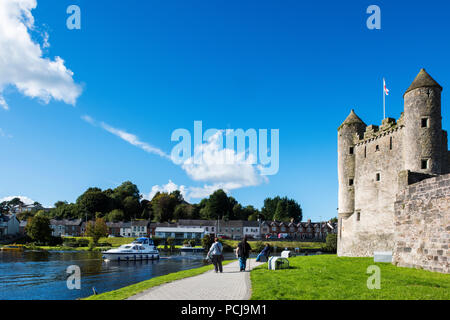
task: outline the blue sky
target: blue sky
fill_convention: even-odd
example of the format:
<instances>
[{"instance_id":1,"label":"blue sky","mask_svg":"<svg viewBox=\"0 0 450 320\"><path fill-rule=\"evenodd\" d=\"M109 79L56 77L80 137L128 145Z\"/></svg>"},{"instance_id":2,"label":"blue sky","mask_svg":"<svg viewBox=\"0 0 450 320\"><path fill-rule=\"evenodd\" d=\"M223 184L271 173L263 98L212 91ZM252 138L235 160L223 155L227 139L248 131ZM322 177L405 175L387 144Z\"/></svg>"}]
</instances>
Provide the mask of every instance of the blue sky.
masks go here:
<instances>
[{"instance_id":1,"label":"blue sky","mask_svg":"<svg viewBox=\"0 0 450 320\"><path fill-rule=\"evenodd\" d=\"M46 102L18 91L13 85L4 85L3 96L10 110L0 109L0 166L1 170L0 197L23 195L49 206L58 200L74 201L88 187L112 188L127 180L132 180L147 197L155 185L162 186L170 182L188 187L201 187L210 182L193 179L183 168L162 157L144 150L105 130L101 123L134 135L139 141L169 154L175 143L169 140L174 129L185 128L192 132L194 120L202 120L204 129L280 129L280 166L279 173L255 185L232 189L229 193L244 205L262 206L264 198L279 195L296 199L302 205L305 219L331 218L337 215L337 128L352 109L368 124L380 124L382 117L382 77L386 78L391 95L387 99L387 116L398 118L403 109L403 94L423 66L444 88L442 104L443 128L450 128L449 99L445 89L450 83L449 49L447 16L450 6L446 1L375 1L322 1L318 2L288 1L220 1L202 0L126 1L38 0L36 9L31 11L34 17L33 40L41 45L44 58L53 59L58 55L73 73L73 83L83 90L74 105L53 98ZM66 8L72 4L81 6L82 30L68 30ZM381 30L368 30L366 8L373 3L381 7ZM45 48L38 31L48 34L50 46ZM95 125L83 120L83 116L92 117Z\"/></svg>"}]
</instances>

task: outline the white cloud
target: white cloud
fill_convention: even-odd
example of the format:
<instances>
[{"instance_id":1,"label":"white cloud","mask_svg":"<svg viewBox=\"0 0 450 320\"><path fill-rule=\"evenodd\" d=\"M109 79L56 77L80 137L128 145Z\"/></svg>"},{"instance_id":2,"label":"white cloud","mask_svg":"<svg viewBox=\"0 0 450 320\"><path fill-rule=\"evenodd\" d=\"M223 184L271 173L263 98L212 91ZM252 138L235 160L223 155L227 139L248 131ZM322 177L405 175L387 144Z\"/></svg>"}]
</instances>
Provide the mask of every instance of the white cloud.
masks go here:
<instances>
[{"instance_id":1,"label":"white cloud","mask_svg":"<svg viewBox=\"0 0 450 320\"><path fill-rule=\"evenodd\" d=\"M196 153L199 158L202 157L202 161L196 164L195 155L185 161L182 165L183 170L195 181L201 181L214 182L226 186L230 189L235 189L240 187L255 186L267 181L267 177L261 175L260 166L254 164L255 162L251 155L246 158L245 153L238 153L234 150L221 147L222 134L219 130L215 135L211 136L209 140L196 150Z\"/></svg>"},{"instance_id":2,"label":"white cloud","mask_svg":"<svg viewBox=\"0 0 450 320\"><path fill-rule=\"evenodd\" d=\"M227 192L244 187L256 186L268 181L267 177L261 174L261 166L255 164L256 160L251 158L251 155L246 158L245 152L239 154L234 150L221 147L220 139L223 139L220 130L206 142L201 145L196 151L197 157L200 153L202 160L197 164L195 160L195 155L189 158L181 164L181 167L192 180L206 182L206 184L200 187L196 186L189 187L182 185L179 186L170 180L166 185L154 185L147 197L150 201L157 192L171 192L179 189L184 198L189 202L191 198L200 199L208 196L218 189L222 189ZM104 122L98 122L88 115L83 115L81 118L86 122L94 126L98 126L112 134L116 135L125 141L149 153L157 155L173 162L171 156L160 149L140 140L137 136L126 131L112 127Z\"/></svg>"},{"instance_id":3,"label":"white cloud","mask_svg":"<svg viewBox=\"0 0 450 320\"><path fill-rule=\"evenodd\" d=\"M25 196L9 196L0 199L0 202L9 201L10 201L15 198L19 198L23 203L29 205L29 204L33 204L35 201Z\"/></svg>"},{"instance_id":4,"label":"white cloud","mask_svg":"<svg viewBox=\"0 0 450 320\"><path fill-rule=\"evenodd\" d=\"M42 49L49 47L48 32L41 33L43 40L42 47L32 40L30 33L36 29L31 11L37 7L37 0L0 0L0 107L6 110L10 109L2 94L6 86L10 85L14 86L23 94L32 98L37 98L47 104L52 99L74 105L82 90L80 86L74 83L72 71L66 68L63 59L57 56L53 60L43 56Z\"/></svg>"},{"instance_id":5,"label":"white cloud","mask_svg":"<svg viewBox=\"0 0 450 320\"><path fill-rule=\"evenodd\" d=\"M183 184L179 186L174 183L170 180L169 181L166 185L161 186L157 185L153 186L152 189L147 198L149 200L153 199L157 192L163 192L170 193L174 191L179 190L183 196L186 200L189 199L188 190Z\"/></svg>"}]
</instances>

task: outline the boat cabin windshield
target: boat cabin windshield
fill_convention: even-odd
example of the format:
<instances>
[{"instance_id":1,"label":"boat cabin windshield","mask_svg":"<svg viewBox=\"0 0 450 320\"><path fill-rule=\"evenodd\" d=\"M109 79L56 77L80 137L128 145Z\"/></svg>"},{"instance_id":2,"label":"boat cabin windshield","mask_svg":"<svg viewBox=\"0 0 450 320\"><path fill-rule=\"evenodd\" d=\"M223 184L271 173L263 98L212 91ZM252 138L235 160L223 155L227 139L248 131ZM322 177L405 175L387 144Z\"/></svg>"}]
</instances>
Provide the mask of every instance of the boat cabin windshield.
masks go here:
<instances>
[{"instance_id":1,"label":"boat cabin windshield","mask_svg":"<svg viewBox=\"0 0 450 320\"><path fill-rule=\"evenodd\" d=\"M152 239L144 238L139 238L132 242L134 243L137 244L153 245L153 241Z\"/></svg>"}]
</instances>

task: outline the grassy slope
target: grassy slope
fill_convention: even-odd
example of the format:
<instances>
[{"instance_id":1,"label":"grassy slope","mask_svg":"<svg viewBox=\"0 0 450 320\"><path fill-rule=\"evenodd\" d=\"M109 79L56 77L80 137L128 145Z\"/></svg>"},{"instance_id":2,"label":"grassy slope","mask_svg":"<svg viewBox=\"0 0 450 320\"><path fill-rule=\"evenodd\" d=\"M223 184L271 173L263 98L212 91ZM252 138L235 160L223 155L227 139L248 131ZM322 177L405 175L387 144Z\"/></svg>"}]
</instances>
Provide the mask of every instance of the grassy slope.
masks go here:
<instances>
[{"instance_id":1,"label":"grassy slope","mask_svg":"<svg viewBox=\"0 0 450 320\"><path fill-rule=\"evenodd\" d=\"M307 300L328 299L333 300L354 299L390 299L394 300L401 299L450 299L450 275L414 269L397 267L391 264L383 263L374 263L372 258L356 258L338 257L334 255L321 255L317 256L296 257L289 259L292 269L272 271L267 270L267 263L251 272L252 300ZM370 274L366 274L367 267L374 264L380 267L381 273L381 289L368 290L367 281Z\"/></svg>"},{"instance_id":2,"label":"grassy slope","mask_svg":"<svg viewBox=\"0 0 450 320\"><path fill-rule=\"evenodd\" d=\"M135 284L116 290L104 293L98 295L94 295L83 299L84 300L123 300L156 286L160 285L185 278L199 275L213 269L214 268L212 264L198 268L171 273L166 275L157 277L144 281ZM223 265L233 262L234 261L224 261ZM186 297L187 300L190 297Z\"/></svg>"}]
</instances>

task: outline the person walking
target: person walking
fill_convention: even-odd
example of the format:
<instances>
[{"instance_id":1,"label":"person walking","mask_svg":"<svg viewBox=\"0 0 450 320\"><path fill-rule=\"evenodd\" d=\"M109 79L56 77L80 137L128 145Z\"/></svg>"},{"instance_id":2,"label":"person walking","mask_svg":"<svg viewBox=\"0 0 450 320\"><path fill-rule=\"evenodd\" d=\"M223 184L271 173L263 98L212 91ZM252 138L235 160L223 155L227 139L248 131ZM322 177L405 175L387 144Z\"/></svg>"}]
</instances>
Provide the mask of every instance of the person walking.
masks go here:
<instances>
[{"instance_id":1,"label":"person walking","mask_svg":"<svg viewBox=\"0 0 450 320\"><path fill-rule=\"evenodd\" d=\"M240 268L240 272L245 271L246 267L246 263L248 258L250 254L251 248L247 241L247 236L244 236L244 239L238 245L237 250L237 254L239 262Z\"/></svg>"},{"instance_id":2,"label":"person walking","mask_svg":"<svg viewBox=\"0 0 450 320\"><path fill-rule=\"evenodd\" d=\"M208 255L211 259L214 266L215 270L216 273L220 272L221 273L223 272L223 268L222 264L223 258L223 247L218 238L214 238L214 242L211 247L208 253Z\"/></svg>"},{"instance_id":3,"label":"person walking","mask_svg":"<svg viewBox=\"0 0 450 320\"><path fill-rule=\"evenodd\" d=\"M263 255L266 259L266 261L267 261L270 254L272 250L270 244L268 243L266 243L265 247L263 249L258 256L257 255L256 261L260 261L260 260Z\"/></svg>"}]
</instances>

